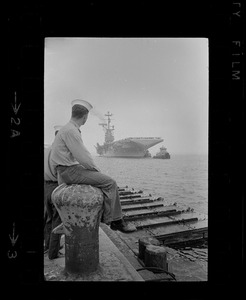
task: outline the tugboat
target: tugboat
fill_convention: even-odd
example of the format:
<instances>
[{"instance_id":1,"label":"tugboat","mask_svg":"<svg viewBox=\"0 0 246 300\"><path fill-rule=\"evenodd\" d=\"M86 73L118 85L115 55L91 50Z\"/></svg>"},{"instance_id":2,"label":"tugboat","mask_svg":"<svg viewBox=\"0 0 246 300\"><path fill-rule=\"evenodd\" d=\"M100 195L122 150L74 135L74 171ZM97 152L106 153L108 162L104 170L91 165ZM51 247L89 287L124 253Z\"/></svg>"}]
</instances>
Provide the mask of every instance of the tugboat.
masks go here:
<instances>
[{"instance_id":1,"label":"tugboat","mask_svg":"<svg viewBox=\"0 0 246 300\"><path fill-rule=\"evenodd\" d=\"M98 124L102 126L105 132L105 141L103 145L99 145L98 142L95 147L97 152L100 156L109 157L114 157L137 158L143 158L150 157L151 155L148 150L148 149L161 142L164 140L160 137L130 137L116 141L114 141L114 137L113 132L115 127L111 125L111 118L109 118L113 115L109 112L105 115L107 118L107 122Z\"/></svg>"},{"instance_id":2,"label":"tugboat","mask_svg":"<svg viewBox=\"0 0 246 300\"><path fill-rule=\"evenodd\" d=\"M170 155L166 150L168 149L163 146L159 149L161 150L154 156L153 157L153 158L160 159L170 159Z\"/></svg>"}]
</instances>

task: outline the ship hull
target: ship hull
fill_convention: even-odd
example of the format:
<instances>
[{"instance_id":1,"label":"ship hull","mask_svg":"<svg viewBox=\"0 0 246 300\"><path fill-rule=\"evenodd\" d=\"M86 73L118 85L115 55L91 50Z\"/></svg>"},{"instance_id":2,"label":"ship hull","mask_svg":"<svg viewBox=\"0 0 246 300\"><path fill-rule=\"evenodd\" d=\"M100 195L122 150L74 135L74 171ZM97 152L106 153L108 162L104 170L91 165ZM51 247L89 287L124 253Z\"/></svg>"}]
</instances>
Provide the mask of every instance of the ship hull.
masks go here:
<instances>
[{"instance_id":1,"label":"ship hull","mask_svg":"<svg viewBox=\"0 0 246 300\"><path fill-rule=\"evenodd\" d=\"M162 155L160 156L154 156L153 159L170 159L170 155Z\"/></svg>"},{"instance_id":2,"label":"ship hull","mask_svg":"<svg viewBox=\"0 0 246 300\"><path fill-rule=\"evenodd\" d=\"M136 152L132 153L132 152L127 153L123 152L113 152L109 151L111 152L107 152L99 156L109 157L113 157L130 158L143 158L145 156L145 152Z\"/></svg>"},{"instance_id":3,"label":"ship hull","mask_svg":"<svg viewBox=\"0 0 246 300\"><path fill-rule=\"evenodd\" d=\"M150 156L145 154L147 154L147 149L163 141L163 139L159 138L127 138L129 139L120 140L110 144L105 144L102 146L98 145L97 149L99 156L110 157L134 158L143 158L148 157Z\"/></svg>"}]
</instances>

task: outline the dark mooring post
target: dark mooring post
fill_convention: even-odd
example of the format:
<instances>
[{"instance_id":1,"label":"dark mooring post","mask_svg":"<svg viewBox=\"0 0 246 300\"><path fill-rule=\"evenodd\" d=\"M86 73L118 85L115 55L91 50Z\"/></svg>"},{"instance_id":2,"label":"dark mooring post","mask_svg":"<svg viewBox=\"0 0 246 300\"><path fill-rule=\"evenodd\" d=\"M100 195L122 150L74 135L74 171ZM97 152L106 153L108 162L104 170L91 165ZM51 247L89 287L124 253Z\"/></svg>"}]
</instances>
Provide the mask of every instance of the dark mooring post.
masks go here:
<instances>
[{"instance_id":1,"label":"dark mooring post","mask_svg":"<svg viewBox=\"0 0 246 300\"><path fill-rule=\"evenodd\" d=\"M69 185L61 184L52 192L52 200L60 216L63 223L65 234L65 272L72 274L81 274L93 272L97 269L99 262L99 226L101 218L103 205L103 195L100 189L88 185L76 184Z\"/></svg>"},{"instance_id":2,"label":"dark mooring post","mask_svg":"<svg viewBox=\"0 0 246 300\"><path fill-rule=\"evenodd\" d=\"M138 242L139 242L139 253L138 255L139 259L143 260L144 262L145 254L146 247L147 245L151 245L160 246L161 244L156 238L150 237L142 237L144 238L140 238Z\"/></svg>"},{"instance_id":3,"label":"dark mooring post","mask_svg":"<svg viewBox=\"0 0 246 300\"><path fill-rule=\"evenodd\" d=\"M160 268L166 271L168 271L168 267L166 250L164 247L160 246L151 245L147 245L145 251L145 259L144 259L146 268L147 267L155 267Z\"/></svg>"}]
</instances>

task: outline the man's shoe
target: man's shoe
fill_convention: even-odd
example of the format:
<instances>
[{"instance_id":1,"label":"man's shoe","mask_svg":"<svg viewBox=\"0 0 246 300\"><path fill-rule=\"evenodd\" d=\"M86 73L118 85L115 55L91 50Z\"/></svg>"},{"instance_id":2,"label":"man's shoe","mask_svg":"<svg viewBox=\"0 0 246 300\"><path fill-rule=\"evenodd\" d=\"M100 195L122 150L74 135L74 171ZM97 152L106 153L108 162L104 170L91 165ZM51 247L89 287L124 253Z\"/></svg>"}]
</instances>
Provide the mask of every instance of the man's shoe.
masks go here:
<instances>
[{"instance_id":1,"label":"man's shoe","mask_svg":"<svg viewBox=\"0 0 246 300\"><path fill-rule=\"evenodd\" d=\"M61 258L65 256L65 254L64 254L59 251L57 255L54 257L49 257L50 260L55 260L53 259Z\"/></svg>"},{"instance_id":2,"label":"man's shoe","mask_svg":"<svg viewBox=\"0 0 246 300\"><path fill-rule=\"evenodd\" d=\"M63 223L60 224L52 230L52 233L57 234L64 234L64 230Z\"/></svg>"},{"instance_id":3,"label":"man's shoe","mask_svg":"<svg viewBox=\"0 0 246 300\"><path fill-rule=\"evenodd\" d=\"M129 224L128 222L128 224L122 219L117 221L112 221L111 224L110 228L113 230L118 230L125 233L133 232L137 230L135 226L133 224Z\"/></svg>"}]
</instances>

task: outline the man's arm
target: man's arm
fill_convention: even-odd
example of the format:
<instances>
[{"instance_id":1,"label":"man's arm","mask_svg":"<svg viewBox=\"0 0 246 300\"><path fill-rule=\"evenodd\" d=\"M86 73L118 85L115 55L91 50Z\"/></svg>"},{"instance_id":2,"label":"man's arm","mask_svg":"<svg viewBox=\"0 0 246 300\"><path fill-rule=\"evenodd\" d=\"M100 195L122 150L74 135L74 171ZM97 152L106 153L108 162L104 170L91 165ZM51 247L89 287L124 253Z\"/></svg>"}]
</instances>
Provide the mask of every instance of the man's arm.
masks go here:
<instances>
[{"instance_id":1,"label":"man's arm","mask_svg":"<svg viewBox=\"0 0 246 300\"><path fill-rule=\"evenodd\" d=\"M95 164L90 153L86 148L83 143L82 139L79 133L77 134L73 132L75 131L70 131L68 135L66 137L66 144L73 156L84 168L89 170L100 171L100 170Z\"/></svg>"}]
</instances>

